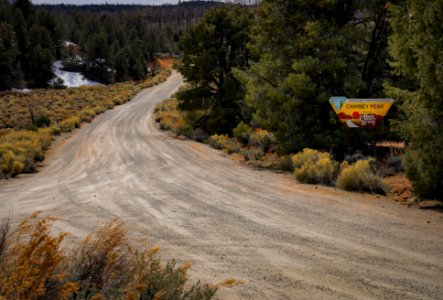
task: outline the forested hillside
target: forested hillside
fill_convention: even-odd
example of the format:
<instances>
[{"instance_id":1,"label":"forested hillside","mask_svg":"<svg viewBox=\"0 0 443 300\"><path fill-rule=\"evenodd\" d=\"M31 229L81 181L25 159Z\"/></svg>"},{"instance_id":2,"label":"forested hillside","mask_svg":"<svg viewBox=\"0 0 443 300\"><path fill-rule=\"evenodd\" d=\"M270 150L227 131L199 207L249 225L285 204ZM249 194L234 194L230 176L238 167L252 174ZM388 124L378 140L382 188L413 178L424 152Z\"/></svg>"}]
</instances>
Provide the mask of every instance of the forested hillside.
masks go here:
<instances>
[{"instance_id":1,"label":"forested hillside","mask_svg":"<svg viewBox=\"0 0 443 300\"><path fill-rule=\"evenodd\" d=\"M0 77L0 90L27 87L46 87L53 76L52 66L55 60L62 60L66 69L81 72L91 79L104 83L110 83L131 80L139 80L156 72L155 59L156 53L178 54L177 43L183 31L199 20L208 9L217 5L217 2L196 1L177 5L153 6L125 5L93 5L87 6L53 5L33 6L30 0L20 0L14 1L0 0L0 63L2 70Z\"/></svg>"},{"instance_id":2,"label":"forested hillside","mask_svg":"<svg viewBox=\"0 0 443 300\"><path fill-rule=\"evenodd\" d=\"M99 5L79 6L65 5L41 6L56 18L64 33L64 39L76 44L68 47L63 54L64 63L68 68L81 70L92 79L106 83L131 79L138 80L155 71L154 61L156 53L179 54L177 43L183 31L199 20L206 11L217 4L216 2L206 2L198 1L176 5L154 6L126 5ZM84 60L78 61L77 56L78 52Z\"/></svg>"},{"instance_id":3,"label":"forested hillside","mask_svg":"<svg viewBox=\"0 0 443 300\"><path fill-rule=\"evenodd\" d=\"M61 55L63 34L60 30L56 20L51 14L43 10L35 8L29 0L16 0L11 5L9 0L0 0L0 90L9 89L13 87L22 87L26 84L32 87L39 87L46 86L49 80L53 77L52 70L52 65L55 59Z\"/></svg>"}]
</instances>

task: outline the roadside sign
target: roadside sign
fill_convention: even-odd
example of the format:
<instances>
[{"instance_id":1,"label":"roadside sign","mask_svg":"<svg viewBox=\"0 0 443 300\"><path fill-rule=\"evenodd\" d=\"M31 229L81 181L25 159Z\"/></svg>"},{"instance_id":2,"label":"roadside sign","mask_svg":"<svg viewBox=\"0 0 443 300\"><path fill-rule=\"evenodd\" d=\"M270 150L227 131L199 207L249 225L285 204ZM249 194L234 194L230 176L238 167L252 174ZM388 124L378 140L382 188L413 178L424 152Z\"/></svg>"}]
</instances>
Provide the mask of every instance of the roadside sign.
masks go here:
<instances>
[{"instance_id":1,"label":"roadside sign","mask_svg":"<svg viewBox=\"0 0 443 300\"><path fill-rule=\"evenodd\" d=\"M391 99L348 99L345 97L331 97L330 100L331 105L343 125L350 128L373 128L378 126L386 115L395 100Z\"/></svg>"}]
</instances>

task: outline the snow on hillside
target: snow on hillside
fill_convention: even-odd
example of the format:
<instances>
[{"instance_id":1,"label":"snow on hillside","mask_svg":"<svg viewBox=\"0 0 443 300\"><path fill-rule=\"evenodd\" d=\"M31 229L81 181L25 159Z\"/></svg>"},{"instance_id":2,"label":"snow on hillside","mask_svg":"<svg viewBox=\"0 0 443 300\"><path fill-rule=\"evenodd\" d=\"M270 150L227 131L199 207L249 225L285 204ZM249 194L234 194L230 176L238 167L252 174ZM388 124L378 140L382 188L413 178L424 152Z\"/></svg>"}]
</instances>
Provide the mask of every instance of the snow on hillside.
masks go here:
<instances>
[{"instance_id":1,"label":"snow on hillside","mask_svg":"<svg viewBox=\"0 0 443 300\"><path fill-rule=\"evenodd\" d=\"M62 70L63 65L61 61L56 61L53 66L53 70L56 77L61 78L64 82L63 84L67 87L73 87L86 86L84 85L90 86L99 85L100 83L89 80L84 77L81 73L77 72L71 72Z\"/></svg>"}]
</instances>

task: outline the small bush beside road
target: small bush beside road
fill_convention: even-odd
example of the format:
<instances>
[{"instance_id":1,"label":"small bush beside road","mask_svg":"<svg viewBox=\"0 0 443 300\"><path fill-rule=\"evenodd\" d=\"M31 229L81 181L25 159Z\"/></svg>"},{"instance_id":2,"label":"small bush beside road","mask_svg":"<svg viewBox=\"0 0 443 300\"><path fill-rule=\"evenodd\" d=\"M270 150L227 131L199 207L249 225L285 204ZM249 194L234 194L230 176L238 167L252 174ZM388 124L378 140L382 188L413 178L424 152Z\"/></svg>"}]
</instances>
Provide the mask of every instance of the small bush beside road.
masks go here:
<instances>
[{"instance_id":1,"label":"small bush beside road","mask_svg":"<svg viewBox=\"0 0 443 300\"><path fill-rule=\"evenodd\" d=\"M158 257L159 247L139 251L140 246L131 242L126 228L121 221L115 220L87 236L79 245L68 251L63 246L67 233L52 234L52 223L58 219L51 216L40 217L38 212L27 218L16 229L12 229L9 218L0 223L0 281L0 299L10 300L23 299L31 300L36 299L187 299L200 300L213 298L218 288L231 286L241 283L234 279L229 279L217 284L188 283L190 263L177 264L174 259L165 263Z\"/></svg>"}]
</instances>

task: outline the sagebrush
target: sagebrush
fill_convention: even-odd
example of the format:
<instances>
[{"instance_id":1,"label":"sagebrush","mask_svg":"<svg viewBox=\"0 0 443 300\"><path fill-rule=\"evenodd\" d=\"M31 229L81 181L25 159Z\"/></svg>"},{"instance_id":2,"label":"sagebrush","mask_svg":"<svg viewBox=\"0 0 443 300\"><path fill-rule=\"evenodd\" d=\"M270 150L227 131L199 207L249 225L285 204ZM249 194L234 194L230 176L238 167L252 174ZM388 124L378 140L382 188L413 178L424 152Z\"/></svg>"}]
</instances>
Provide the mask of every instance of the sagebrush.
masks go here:
<instances>
[{"instance_id":1,"label":"sagebrush","mask_svg":"<svg viewBox=\"0 0 443 300\"><path fill-rule=\"evenodd\" d=\"M375 193L384 194L388 192L389 188L375 172L373 164L374 164L374 159L370 159L366 160L359 160L352 164L351 165L344 161L341 166L341 170L340 174L337 179L336 186L342 189L352 191L357 191L370 192Z\"/></svg>"},{"instance_id":2,"label":"sagebrush","mask_svg":"<svg viewBox=\"0 0 443 300\"><path fill-rule=\"evenodd\" d=\"M330 154L326 152L321 152L311 149L306 148L292 157L293 166L294 170L294 174L297 180L304 183L319 183L329 185L333 183L334 178L337 167L337 162L333 161Z\"/></svg>"},{"instance_id":3,"label":"sagebrush","mask_svg":"<svg viewBox=\"0 0 443 300\"><path fill-rule=\"evenodd\" d=\"M171 71L163 70L153 78L137 83L126 82L107 86L98 86L73 88L61 90L34 90L30 93L9 92L0 95L0 178L9 178L24 172L35 172L37 162L44 159L44 153L52 142L54 136L62 132L68 132L80 126L81 122L89 122L97 115L115 106L129 101L135 93L146 87L150 87L165 80Z\"/></svg>"},{"instance_id":4,"label":"sagebrush","mask_svg":"<svg viewBox=\"0 0 443 300\"><path fill-rule=\"evenodd\" d=\"M67 233L52 234L52 223L58 219L50 216L40 217L39 213L35 213L19 225L17 229L11 231L10 218L0 225L0 294L0 299L14 300L53 299L212 299L219 286L230 286L240 283L232 278L214 285L200 283L188 284L188 271L191 265L187 263L179 265L174 260L163 263L158 255L159 247L139 251L139 246L131 243L127 229L121 221L115 220L86 237L76 248L68 250L62 246Z\"/></svg>"}]
</instances>

